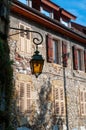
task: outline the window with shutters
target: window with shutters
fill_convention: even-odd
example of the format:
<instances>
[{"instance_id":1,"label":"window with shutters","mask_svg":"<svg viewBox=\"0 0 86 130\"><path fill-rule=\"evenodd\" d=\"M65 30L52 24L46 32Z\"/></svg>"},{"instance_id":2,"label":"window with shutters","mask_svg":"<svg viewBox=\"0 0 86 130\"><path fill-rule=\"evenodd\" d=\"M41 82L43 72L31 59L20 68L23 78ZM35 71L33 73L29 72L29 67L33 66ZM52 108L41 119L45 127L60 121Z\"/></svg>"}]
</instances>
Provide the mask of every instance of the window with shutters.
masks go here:
<instances>
[{"instance_id":1,"label":"window with shutters","mask_svg":"<svg viewBox=\"0 0 86 130\"><path fill-rule=\"evenodd\" d=\"M20 31L21 33L19 35L19 44L20 42L19 47L19 51L23 54L31 54L31 33L29 32L25 33L27 32ZM22 29L26 30L30 30L30 28L22 24L19 24L19 28Z\"/></svg>"},{"instance_id":2,"label":"window with shutters","mask_svg":"<svg viewBox=\"0 0 86 130\"><path fill-rule=\"evenodd\" d=\"M86 90L80 90L80 113L83 117L85 115L86 117Z\"/></svg>"},{"instance_id":3,"label":"window with shutters","mask_svg":"<svg viewBox=\"0 0 86 130\"><path fill-rule=\"evenodd\" d=\"M49 34L48 33L47 37L46 41L47 40L46 44L47 42L47 48L46 46L47 50L47 61L51 63L54 63L61 64L61 47L60 40L56 39L55 39Z\"/></svg>"},{"instance_id":4,"label":"window with shutters","mask_svg":"<svg viewBox=\"0 0 86 130\"><path fill-rule=\"evenodd\" d=\"M78 46L74 46L72 47L73 59L73 68L76 70L84 71L85 67L84 65L86 64L84 64L85 62L84 58L85 60L84 56L85 58L84 51L84 50L80 48L76 47Z\"/></svg>"},{"instance_id":5,"label":"window with shutters","mask_svg":"<svg viewBox=\"0 0 86 130\"><path fill-rule=\"evenodd\" d=\"M36 93L34 90L32 85L30 84L32 83L20 81L17 81L18 93L19 99L18 97L19 101L18 99L18 104L19 112L23 113L26 112L30 112L33 108L34 107L36 106L36 96L37 98Z\"/></svg>"},{"instance_id":6,"label":"window with shutters","mask_svg":"<svg viewBox=\"0 0 86 130\"><path fill-rule=\"evenodd\" d=\"M58 115L64 115L65 113L65 104L64 93L64 89L62 87L54 86L53 89L54 105L54 113Z\"/></svg>"}]
</instances>

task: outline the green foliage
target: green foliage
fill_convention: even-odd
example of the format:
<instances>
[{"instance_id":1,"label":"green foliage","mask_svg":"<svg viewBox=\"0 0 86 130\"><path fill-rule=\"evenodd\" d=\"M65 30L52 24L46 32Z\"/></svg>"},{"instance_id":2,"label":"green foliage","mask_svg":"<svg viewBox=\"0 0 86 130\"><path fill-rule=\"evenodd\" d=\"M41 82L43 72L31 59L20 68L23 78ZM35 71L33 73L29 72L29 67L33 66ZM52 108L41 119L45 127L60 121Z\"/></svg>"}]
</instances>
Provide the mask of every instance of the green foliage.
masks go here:
<instances>
[{"instance_id":1,"label":"green foliage","mask_svg":"<svg viewBox=\"0 0 86 130\"><path fill-rule=\"evenodd\" d=\"M10 53L8 44L7 40L4 40L0 39L0 88L1 92L0 92L1 94L4 89L5 91L5 111L2 112L7 112L6 117L7 115L7 117L9 121L10 110L10 106L12 98L13 86L13 71L12 67L13 61L10 60L10 56L9 55Z\"/></svg>"},{"instance_id":2,"label":"green foliage","mask_svg":"<svg viewBox=\"0 0 86 130\"><path fill-rule=\"evenodd\" d=\"M15 129L11 126L10 125L7 129L6 127L6 130L13 130Z\"/></svg>"}]
</instances>

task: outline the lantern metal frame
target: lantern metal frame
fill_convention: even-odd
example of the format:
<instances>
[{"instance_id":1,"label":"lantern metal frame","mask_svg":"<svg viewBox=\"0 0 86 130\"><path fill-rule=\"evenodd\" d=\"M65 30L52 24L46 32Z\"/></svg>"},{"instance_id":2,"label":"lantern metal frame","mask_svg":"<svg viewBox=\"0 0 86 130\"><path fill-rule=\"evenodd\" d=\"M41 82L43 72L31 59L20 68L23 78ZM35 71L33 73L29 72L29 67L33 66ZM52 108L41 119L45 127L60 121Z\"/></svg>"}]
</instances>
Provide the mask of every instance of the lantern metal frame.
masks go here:
<instances>
[{"instance_id":1,"label":"lantern metal frame","mask_svg":"<svg viewBox=\"0 0 86 130\"><path fill-rule=\"evenodd\" d=\"M38 47L38 45L42 44L43 40L43 38L42 34L36 31L30 30L26 30L18 28L10 27L10 29L17 30L21 31L10 35L8 36L18 35L16 34L24 33L25 31L25 35L29 33L27 32L35 33L39 35L40 36L40 40L38 37L34 37L33 40L33 42L36 46L36 51L34 52L34 56L33 54L31 61L30 59L30 63L31 73L35 75L37 79L37 77L42 73L43 66L44 64L44 60L41 54L39 54ZM34 65L35 63L37 68L39 63L40 66L38 67L40 67L39 72L35 73L34 69Z\"/></svg>"}]
</instances>

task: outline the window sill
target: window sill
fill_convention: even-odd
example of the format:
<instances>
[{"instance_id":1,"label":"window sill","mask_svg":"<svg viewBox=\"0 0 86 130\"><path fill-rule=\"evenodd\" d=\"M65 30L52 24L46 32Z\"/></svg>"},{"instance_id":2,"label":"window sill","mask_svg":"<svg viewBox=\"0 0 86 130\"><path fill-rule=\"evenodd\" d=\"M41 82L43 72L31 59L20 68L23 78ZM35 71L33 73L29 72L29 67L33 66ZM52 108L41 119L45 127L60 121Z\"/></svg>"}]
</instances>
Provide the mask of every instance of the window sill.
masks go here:
<instances>
[{"instance_id":1,"label":"window sill","mask_svg":"<svg viewBox=\"0 0 86 130\"><path fill-rule=\"evenodd\" d=\"M73 70L73 76L76 77L84 79L86 79L86 73L84 71L78 70Z\"/></svg>"}]
</instances>

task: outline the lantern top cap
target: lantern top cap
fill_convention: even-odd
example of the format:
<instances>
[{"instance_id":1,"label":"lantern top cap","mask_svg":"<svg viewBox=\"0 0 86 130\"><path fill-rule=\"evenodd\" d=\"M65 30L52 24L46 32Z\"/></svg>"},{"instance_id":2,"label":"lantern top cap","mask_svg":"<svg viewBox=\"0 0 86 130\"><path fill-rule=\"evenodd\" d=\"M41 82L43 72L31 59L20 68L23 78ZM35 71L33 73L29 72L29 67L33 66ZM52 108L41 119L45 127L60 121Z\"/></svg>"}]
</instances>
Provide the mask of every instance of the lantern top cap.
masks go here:
<instances>
[{"instance_id":1,"label":"lantern top cap","mask_svg":"<svg viewBox=\"0 0 86 130\"><path fill-rule=\"evenodd\" d=\"M40 55L38 49L36 52L35 50L33 57L32 55L32 60L44 60L41 54Z\"/></svg>"}]
</instances>

